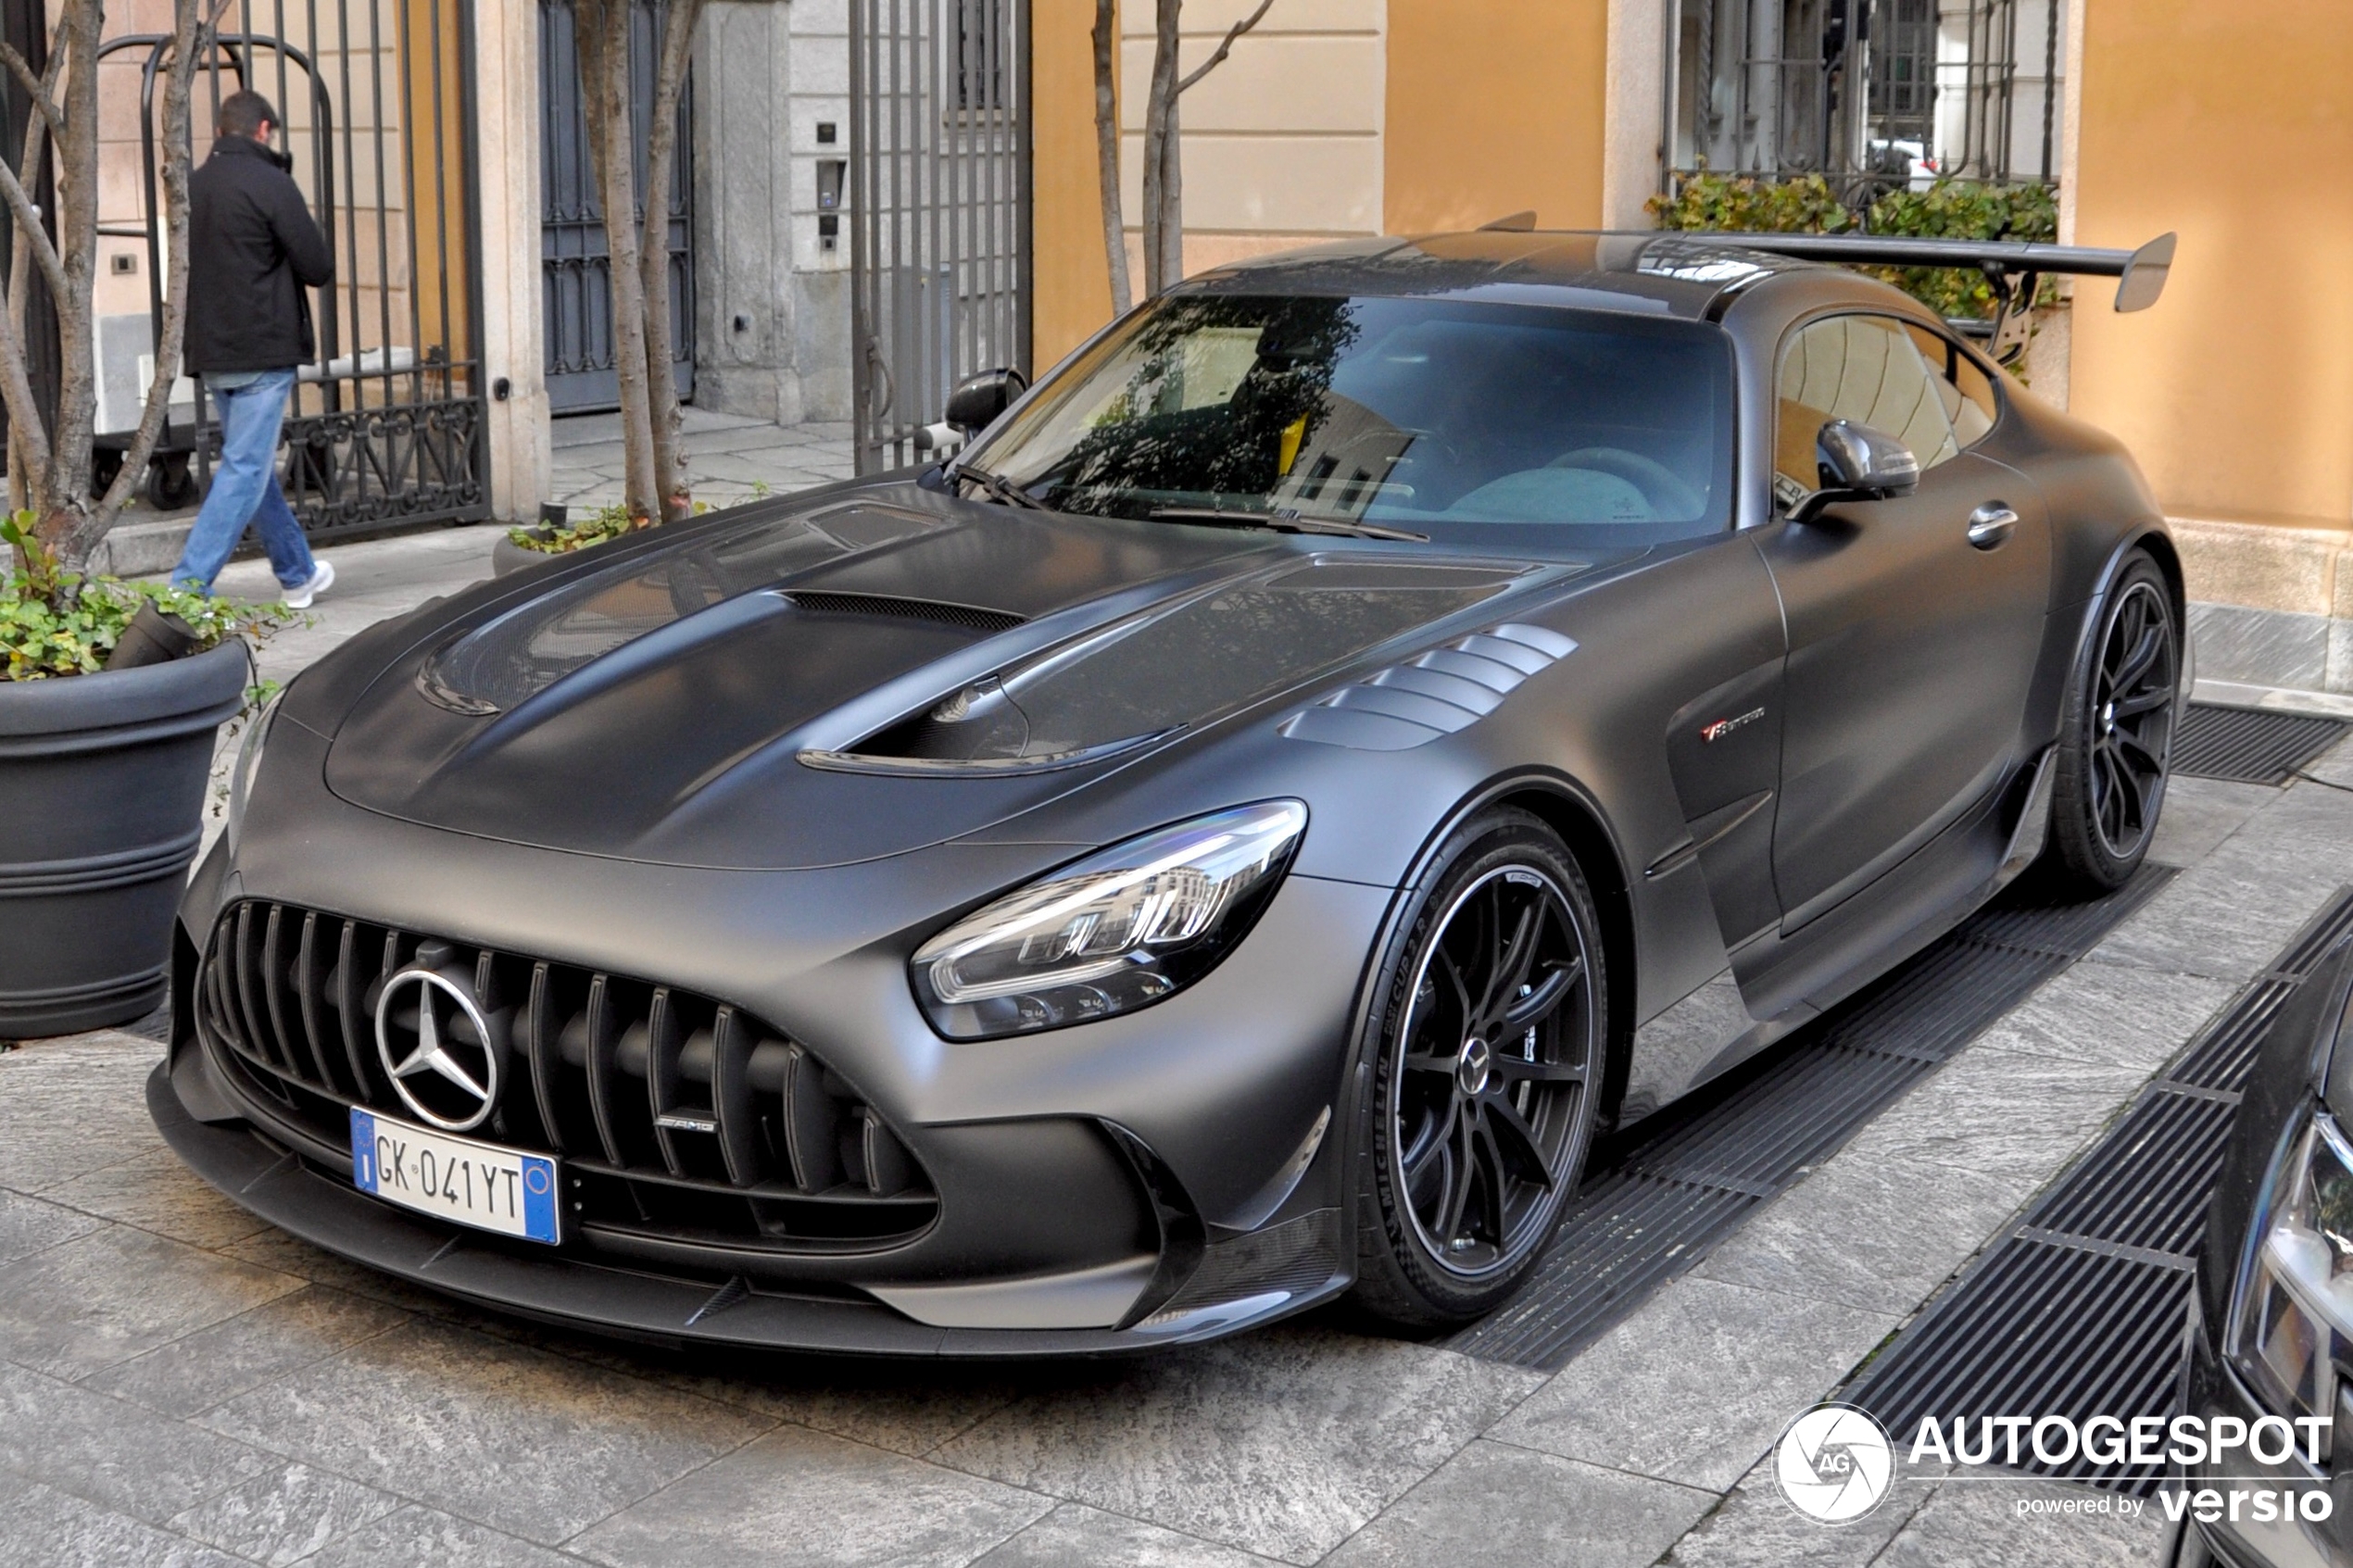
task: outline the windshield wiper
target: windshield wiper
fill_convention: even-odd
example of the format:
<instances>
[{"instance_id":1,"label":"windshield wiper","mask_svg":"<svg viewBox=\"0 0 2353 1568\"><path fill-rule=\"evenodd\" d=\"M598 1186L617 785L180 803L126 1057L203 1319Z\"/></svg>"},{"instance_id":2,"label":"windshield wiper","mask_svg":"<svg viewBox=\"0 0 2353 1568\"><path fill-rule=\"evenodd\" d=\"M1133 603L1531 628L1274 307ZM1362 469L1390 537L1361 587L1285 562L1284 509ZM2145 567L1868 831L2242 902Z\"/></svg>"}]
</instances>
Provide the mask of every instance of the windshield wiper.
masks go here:
<instances>
[{"instance_id":1,"label":"windshield wiper","mask_svg":"<svg viewBox=\"0 0 2353 1568\"><path fill-rule=\"evenodd\" d=\"M972 465L960 465L954 471L954 482L959 484L967 480L974 482L991 496L1002 503L1019 508L1048 510L1052 509L1000 475Z\"/></svg>"},{"instance_id":2,"label":"windshield wiper","mask_svg":"<svg viewBox=\"0 0 2353 1568\"><path fill-rule=\"evenodd\" d=\"M1288 512L1266 512L1205 508L1168 507L1153 508L1148 515L1151 520L1192 522L1244 528L1260 528L1281 533L1344 536L1406 542L1428 542L1428 534L1371 523L1309 518Z\"/></svg>"}]
</instances>

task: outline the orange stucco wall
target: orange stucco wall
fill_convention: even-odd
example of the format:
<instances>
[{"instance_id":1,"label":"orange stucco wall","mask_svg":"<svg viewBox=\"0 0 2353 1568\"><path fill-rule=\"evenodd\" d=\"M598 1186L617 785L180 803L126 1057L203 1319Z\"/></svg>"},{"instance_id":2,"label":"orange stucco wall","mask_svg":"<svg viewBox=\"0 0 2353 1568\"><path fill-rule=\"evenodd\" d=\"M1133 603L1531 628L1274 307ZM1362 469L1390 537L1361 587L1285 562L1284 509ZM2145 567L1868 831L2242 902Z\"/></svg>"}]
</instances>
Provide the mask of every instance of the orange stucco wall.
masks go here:
<instances>
[{"instance_id":1,"label":"orange stucco wall","mask_svg":"<svg viewBox=\"0 0 2353 1568\"><path fill-rule=\"evenodd\" d=\"M1041 372L1111 318L1110 282L1103 243L1095 133L1091 35L1094 9L1091 0L1031 0L1033 235L1033 368Z\"/></svg>"},{"instance_id":2,"label":"orange stucco wall","mask_svg":"<svg viewBox=\"0 0 2353 1568\"><path fill-rule=\"evenodd\" d=\"M2180 232L2181 245L2165 297L2147 314L2115 316L2100 285L2080 286L2073 330L2070 407L2129 443L2171 515L2345 530L2353 518L2353 21L2340 0L2088 0L2082 51L2076 237L2080 244L2131 246L2169 229Z\"/></svg>"},{"instance_id":3,"label":"orange stucco wall","mask_svg":"<svg viewBox=\"0 0 2353 1568\"><path fill-rule=\"evenodd\" d=\"M1592 227L1601 222L1608 0L1389 0L1383 226L1393 234L1469 228L1516 211L1533 207L1546 228Z\"/></svg>"}]
</instances>

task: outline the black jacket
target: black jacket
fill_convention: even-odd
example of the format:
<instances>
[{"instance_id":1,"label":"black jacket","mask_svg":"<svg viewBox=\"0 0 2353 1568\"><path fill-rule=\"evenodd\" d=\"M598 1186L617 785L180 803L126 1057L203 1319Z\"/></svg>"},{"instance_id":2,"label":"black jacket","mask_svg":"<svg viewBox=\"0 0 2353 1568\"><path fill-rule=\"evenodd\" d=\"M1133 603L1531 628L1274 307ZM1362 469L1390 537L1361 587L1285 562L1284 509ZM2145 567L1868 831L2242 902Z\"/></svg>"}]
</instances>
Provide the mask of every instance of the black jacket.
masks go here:
<instances>
[{"instance_id":1,"label":"black jacket","mask_svg":"<svg viewBox=\"0 0 2353 1568\"><path fill-rule=\"evenodd\" d=\"M298 188L271 150L246 136L223 135L190 181L190 289L185 365L194 373L283 370L312 360L316 351L306 288L326 284L333 276L333 250L310 216Z\"/></svg>"}]
</instances>

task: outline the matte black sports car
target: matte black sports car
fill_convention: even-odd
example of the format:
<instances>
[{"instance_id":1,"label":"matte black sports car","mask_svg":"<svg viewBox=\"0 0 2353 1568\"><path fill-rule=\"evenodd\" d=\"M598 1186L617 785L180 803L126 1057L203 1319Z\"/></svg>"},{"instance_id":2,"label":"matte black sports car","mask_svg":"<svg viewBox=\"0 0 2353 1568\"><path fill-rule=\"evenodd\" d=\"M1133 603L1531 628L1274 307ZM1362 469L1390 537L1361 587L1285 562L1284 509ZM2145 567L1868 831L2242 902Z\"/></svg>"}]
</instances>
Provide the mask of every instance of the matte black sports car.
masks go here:
<instances>
[{"instance_id":1,"label":"matte black sports car","mask_svg":"<svg viewBox=\"0 0 2353 1568\"><path fill-rule=\"evenodd\" d=\"M1120 320L1019 396L1002 373L960 391L955 418L986 432L953 461L708 516L485 584L368 631L292 684L237 762L230 831L191 884L176 944L174 1041L151 1094L164 1133L196 1171L285 1230L418 1283L510 1310L640 1336L882 1351L1019 1354L1148 1347L1233 1331L1343 1293L1401 1324L1453 1324L1492 1308L1542 1252L1592 1142L1752 1054L1946 931L2040 855L2091 889L2129 875L2155 829L2181 685L2181 573L2156 505L2117 443L2043 404L1906 295L1846 270L1688 236L1483 233L1344 245L1219 270ZM2120 305L2154 298L2170 240L2136 256L2010 245L1928 251L1943 263L2125 274ZM1758 243L1881 262L1917 253L1782 239Z\"/></svg>"},{"instance_id":2,"label":"matte black sports car","mask_svg":"<svg viewBox=\"0 0 2353 1568\"><path fill-rule=\"evenodd\" d=\"M2353 1562L2353 943L2346 943L2302 982L2268 1027L2240 1100L2199 1260L2184 1406L2219 1437L2233 1419L2242 1438L2221 1461L2185 1468L2171 1484L2189 1494L2172 1562L2180 1568L2345 1568Z\"/></svg>"}]
</instances>

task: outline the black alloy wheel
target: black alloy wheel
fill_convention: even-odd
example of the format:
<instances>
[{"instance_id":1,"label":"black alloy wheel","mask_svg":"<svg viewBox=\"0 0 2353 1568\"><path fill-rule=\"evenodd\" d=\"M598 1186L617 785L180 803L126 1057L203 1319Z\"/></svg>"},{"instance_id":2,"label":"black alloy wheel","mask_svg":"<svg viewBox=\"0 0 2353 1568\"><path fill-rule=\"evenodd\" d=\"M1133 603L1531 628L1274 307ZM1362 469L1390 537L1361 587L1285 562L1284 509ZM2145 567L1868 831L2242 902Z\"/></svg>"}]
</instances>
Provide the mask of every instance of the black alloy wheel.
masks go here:
<instances>
[{"instance_id":1,"label":"black alloy wheel","mask_svg":"<svg viewBox=\"0 0 2353 1568\"><path fill-rule=\"evenodd\" d=\"M1478 818L1456 836L1387 972L1362 1185L1359 1298L1375 1314L1415 1328L1466 1323L1500 1303L1541 1257L1581 1173L1592 1134L1595 1087L1607 1014L1600 930L1585 879L1558 837L1536 817L1508 809Z\"/></svg>"},{"instance_id":2,"label":"black alloy wheel","mask_svg":"<svg viewBox=\"0 0 2353 1568\"><path fill-rule=\"evenodd\" d=\"M2137 552L2124 564L2101 608L2099 621L2069 705L2054 787L2051 849L2061 872L2082 891L2100 894L2120 885L2138 868L2153 839L2164 798L2180 703L2181 634L2168 583L2147 554Z\"/></svg>"}]
</instances>

